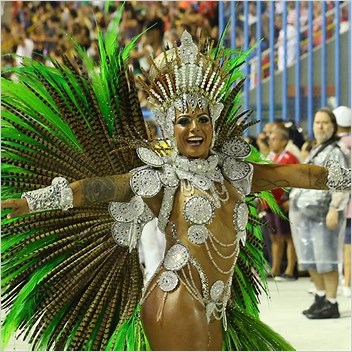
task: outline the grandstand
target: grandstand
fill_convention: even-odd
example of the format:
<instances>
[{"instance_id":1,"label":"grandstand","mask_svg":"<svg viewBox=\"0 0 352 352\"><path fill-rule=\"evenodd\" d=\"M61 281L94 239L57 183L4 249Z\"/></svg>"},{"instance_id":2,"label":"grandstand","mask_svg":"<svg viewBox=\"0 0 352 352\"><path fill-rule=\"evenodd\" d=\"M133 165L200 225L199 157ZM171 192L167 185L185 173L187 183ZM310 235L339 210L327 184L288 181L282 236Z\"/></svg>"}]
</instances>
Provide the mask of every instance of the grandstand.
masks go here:
<instances>
[{"instance_id":1,"label":"grandstand","mask_svg":"<svg viewBox=\"0 0 352 352\"><path fill-rule=\"evenodd\" d=\"M312 137L312 120L316 109L322 106L333 108L339 105L351 106L351 12L351 1L244 1L240 3L223 1L219 3L219 31L221 32L228 20L234 24L229 35L231 46L238 45L237 34L242 38L241 46L246 49L254 43L260 42L251 58L244 67L244 72L249 78L244 88L244 108L254 109L254 116L261 121L256 127L256 132L261 131L263 124L278 118L290 120L303 127L309 137ZM252 21L240 21L245 18Z\"/></svg>"},{"instance_id":2,"label":"grandstand","mask_svg":"<svg viewBox=\"0 0 352 352\"><path fill-rule=\"evenodd\" d=\"M194 35L201 33L218 39L229 20L230 23L225 41L228 46L245 50L257 43L256 48L244 67L244 73L248 78L243 91L243 109L251 108L254 112L253 116L261 122L249 132L254 135L260 132L264 123L279 118L294 122L305 130L308 136L312 136L312 120L316 107L327 106L333 108L338 105L351 106L351 1L345 1L153 1L127 1L121 24L120 40L123 45L153 22L159 22L162 30L162 37L159 43L150 43L147 38L149 34L142 38L134 53L132 63L137 75L141 66L145 65L145 57L150 54L157 54L165 44L172 44L185 28ZM105 28L123 2L95 1L2 1L1 48L2 54L13 53L32 57L45 63L45 55L49 55L59 60L62 54L72 55L73 46L69 36L73 36L94 58L97 28ZM21 64L21 60L3 55L2 68ZM141 91L140 98L146 118L152 119L144 94Z\"/></svg>"}]
</instances>

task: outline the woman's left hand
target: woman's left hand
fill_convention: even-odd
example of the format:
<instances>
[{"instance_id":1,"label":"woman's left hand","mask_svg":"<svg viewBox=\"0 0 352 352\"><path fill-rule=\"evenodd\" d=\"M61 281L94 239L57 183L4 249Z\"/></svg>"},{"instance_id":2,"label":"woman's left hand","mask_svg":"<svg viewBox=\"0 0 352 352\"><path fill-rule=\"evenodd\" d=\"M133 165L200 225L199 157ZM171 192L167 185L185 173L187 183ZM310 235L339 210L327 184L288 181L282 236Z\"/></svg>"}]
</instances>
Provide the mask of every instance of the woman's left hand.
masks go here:
<instances>
[{"instance_id":1,"label":"woman's left hand","mask_svg":"<svg viewBox=\"0 0 352 352\"><path fill-rule=\"evenodd\" d=\"M337 228L338 224L339 213L337 209L333 208L329 208L329 210L326 216L326 225L329 230L334 230Z\"/></svg>"}]
</instances>

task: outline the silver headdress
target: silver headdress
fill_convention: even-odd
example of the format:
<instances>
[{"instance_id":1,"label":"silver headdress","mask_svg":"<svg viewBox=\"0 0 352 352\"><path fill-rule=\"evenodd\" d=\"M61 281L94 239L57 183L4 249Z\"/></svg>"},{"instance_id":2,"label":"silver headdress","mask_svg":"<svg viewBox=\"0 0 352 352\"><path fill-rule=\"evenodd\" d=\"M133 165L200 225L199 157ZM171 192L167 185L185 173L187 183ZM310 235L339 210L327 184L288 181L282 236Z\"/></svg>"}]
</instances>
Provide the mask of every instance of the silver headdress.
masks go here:
<instances>
[{"instance_id":1,"label":"silver headdress","mask_svg":"<svg viewBox=\"0 0 352 352\"><path fill-rule=\"evenodd\" d=\"M161 128L165 138L173 140L174 131L175 111L185 112L189 108L193 111L198 107L204 110L209 109L210 116L212 120L214 134L215 132L215 123L218 118L224 106L221 101L224 95L223 89L225 84L224 62L220 62L220 59L212 59L211 54L211 46L203 53L200 52L200 48L194 43L190 34L185 30L181 37L181 46L163 52L155 60L151 60L151 68L148 74L144 72L145 81L141 80L142 84L149 96L148 100L151 104L157 121Z\"/></svg>"}]
</instances>

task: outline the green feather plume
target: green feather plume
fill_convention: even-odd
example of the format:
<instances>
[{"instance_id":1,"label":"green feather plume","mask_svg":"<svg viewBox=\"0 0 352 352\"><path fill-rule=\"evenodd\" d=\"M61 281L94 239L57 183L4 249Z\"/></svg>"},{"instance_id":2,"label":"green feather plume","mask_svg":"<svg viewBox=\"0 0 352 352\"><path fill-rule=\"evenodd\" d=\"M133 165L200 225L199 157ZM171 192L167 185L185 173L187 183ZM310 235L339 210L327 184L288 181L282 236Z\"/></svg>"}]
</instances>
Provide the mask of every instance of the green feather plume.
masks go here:
<instances>
[{"instance_id":1,"label":"green feather plume","mask_svg":"<svg viewBox=\"0 0 352 352\"><path fill-rule=\"evenodd\" d=\"M230 307L227 320L227 329L224 333L223 346L223 350L228 351L294 351L294 349L289 342L288 342L264 323L257 319L249 315L244 311L236 307Z\"/></svg>"},{"instance_id":2,"label":"green feather plume","mask_svg":"<svg viewBox=\"0 0 352 352\"><path fill-rule=\"evenodd\" d=\"M56 260L44 266L33 274L26 285L20 290L14 302L11 310L5 317L2 330L2 349L4 350L11 336L19 327L23 319L30 319L33 314L33 310L36 303L37 297L36 293L34 291L39 288L37 287L45 277L63 258L57 258Z\"/></svg>"}]
</instances>

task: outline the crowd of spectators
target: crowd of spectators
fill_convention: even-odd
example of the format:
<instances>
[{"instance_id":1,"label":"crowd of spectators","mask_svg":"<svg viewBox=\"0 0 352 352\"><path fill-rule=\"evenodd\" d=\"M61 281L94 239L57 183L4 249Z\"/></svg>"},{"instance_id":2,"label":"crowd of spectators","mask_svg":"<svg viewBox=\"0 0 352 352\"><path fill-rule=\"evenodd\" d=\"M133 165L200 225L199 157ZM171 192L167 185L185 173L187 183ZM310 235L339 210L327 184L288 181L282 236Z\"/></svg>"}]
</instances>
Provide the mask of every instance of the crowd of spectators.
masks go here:
<instances>
[{"instance_id":1,"label":"crowd of spectators","mask_svg":"<svg viewBox=\"0 0 352 352\"><path fill-rule=\"evenodd\" d=\"M282 71L285 66L289 67L294 64L296 57L297 42L299 42L300 52L300 56L308 52L308 30L309 14L308 5L309 1L300 1L299 13L297 13L296 1L288 1L285 8L283 1L275 1L274 16L274 30L275 66L277 70ZM249 47L258 42L257 33L259 18L261 23L259 37L263 39L260 43L262 76L263 79L269 76L270 56L270 1L262 1L260 10L259 12L255 1L250 1L248 7L249 14L247 19L249 36ZM322 44L323 37L323 31L325 31L325 36L327 40L333 36L336 23L335 18L335 6L338 4L334 1L325 1L324 4L320 1L312 1L312 7L313 17L312 21L313 41L313 47ZM244 47L244 18L242 15L244 2L239 2L236 11L241 15L237 16L239 20L236 26L236 47ZM340 31L347 30L349 21L348 18L348 1L340 1L338 5L340 9L340 17L339 21ZM257 71L258 65L256 55L256 51L253 51L251 56L250 65L251 69L250 76L251 87L254 88L257 84ZM286 7L286 26L284 26L283 15ZM322 28L323 20L323 16L325 16L325 29ZM297 28L297 16L299 19L299 28ZM286 46L285 43L285 35L286 37Z\"/></svg>"},{"instance_id":2,"label":"crowd of spectators","mask_svg":"<svg viewBox=\"0 0 352 352\"><path fill-rule=\"evenodd\" d=\"M51 61L45 58L48 56L60 62L63 53L70 57L74 52L74 43L72 37L87 50L90 56L97 59L97 36L98 28L105 30L122 5L122 1L2 1L1 50L2 54L16 53L20 56L31 57L48 65L52 65ZM132 37L153 26L147 35L142 36L132 54L132 64L137 75L142 69L148 69L149 63L147 59L148 55L157 56L165 46L173 46L185 28L195 37L201 35L219 38L218 1L127 1L121 19L119 39L122 45L127 44ZM275 63L277 70L283 70L285 57L287 68L294 63L296 50L296 19L299 15L301 31L301 54L307 51L308 1L301 1L299 14L296 13L295 1L289 1L286 6L287 16L287 26L283 29L282 16L284 10L283 1L275 1L275 23L274 34L276 46ZM269 53L265 50L269 48L270 1L262 1L259 9L256 1L248 1L248 18L244 18L244 1L236 2L235 39L236 49L257 44L257 24L260 15L261 23L260 31L262 58L262 78L269 76ZM313 1L314 25L314 45L319 45L321 41L322 3ZM333 35L335 1L326 1L327 39ZM253 50L250 63L250 76L251 88L256 86L258 65L255 52ZM1 64L2 70L8 67L21 65L22 58L4 55ZM348 21L348 12L347 1L341 1L341 23ZM230 18L230 2L224 2L224 13L225 21ZM244 27L246 20L248 24L248 38L244 38ZM141 91L141 102L144 106L146 102ZM283 43L286 29L286 51Z\"/></svg>"},{"instance_id":3,"label":"crowd of spectators","mask_svg":"<svg viewBox=\"0 0 352 352\"><path fill-rule=\"evenodd\" d=\"M83 1L9 1L2 3L2 17L1 36L2 54L13 53L34 57L35 59L45 61L45 54L58 59L64 53L70 56L75 47L69 36L74 37L76 41L89 51L92 56L96 55L97 28L106 29L111 19L123 2ZM159 52L165 43L173 44L185 27L192 35L198 34L201 27L203 35L217 37L218 33L217 14L217 5L216 1L199 2L195 1L178 2L158 1L128 1L125 5L120 27L120 38L121 44L126 44L130 39L155 23L162 36L156 44L148 36L144 36L136 49L135 60L135 66L146 51L144 47L152 45L155 53ZM8 57L2 63L2 68L20 63ZM150 48L146 49L150 52Z\"/></svg>"},{"instance_id":4,"label":"crowd of spectators","mask_svg":"<svg viewBox=\"0 0 352 352\"><path fill-rule=\"evenodd\" d=\"M73 49L73 43L68 36L74 37L93 57L96 53L97 28L106 28L122 2L86 1L7 1L2 3L2 17L1 36L2 54L15 53L45 61L45 54L60 60L62 52L70 55ZM136 49L134 57L134 65L137 69L139 64L144 65L143 56L147 53L157 54L165 44L172 45L185 28L194 36L199 35L201 30L203 36L218 37L218 1L127 1L122 15L120 40L122 44L126 43L134 36L156 23L161 36L156 43L145 35ZM246 20L249 28L247 41L250 46L257 42L256 32L258 18L261 17L261 43L262 51L269 47L269 16L270 1L262 1L260 12L255 1L248 1L248 18L244 19L243 2L236 2L236 47L245 47L244 24ZM304 29L308 22L308 1L301 1L300 14L296 14L295 1L288 1L286 8L287 12L288 46L293 42L291 36L295 35L296 17L299 16L302 30L302 52L305 48L304 40L306 32ZM275 1L275 42L281 46L283 39L282 14L284 10L282 1ZM322 2L313 2L314 22L314 45L321 43ZM327 16L328 37L332 35L332 24L334 20L334 13L330 11L331 15ZM5 58L2 63L2 68L12 65L20 64L20 60L15 61L11 58ZM341 6L341 22L348 21L347 6ZM336 1L326 1L326 8L328 12L336 6ZM230 4L225 2L225 19L229 18ZM288 66L293 59L288 55ZM278 69L283 65L278 61ZM342 5L348 1L340 1Z\"/></svg>"}]
</instances>

